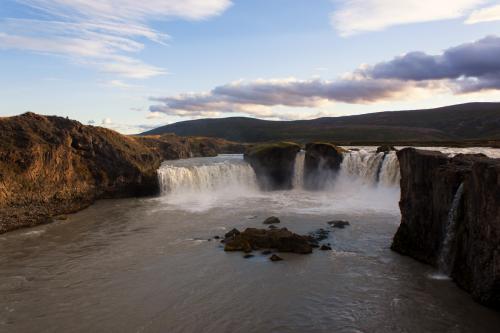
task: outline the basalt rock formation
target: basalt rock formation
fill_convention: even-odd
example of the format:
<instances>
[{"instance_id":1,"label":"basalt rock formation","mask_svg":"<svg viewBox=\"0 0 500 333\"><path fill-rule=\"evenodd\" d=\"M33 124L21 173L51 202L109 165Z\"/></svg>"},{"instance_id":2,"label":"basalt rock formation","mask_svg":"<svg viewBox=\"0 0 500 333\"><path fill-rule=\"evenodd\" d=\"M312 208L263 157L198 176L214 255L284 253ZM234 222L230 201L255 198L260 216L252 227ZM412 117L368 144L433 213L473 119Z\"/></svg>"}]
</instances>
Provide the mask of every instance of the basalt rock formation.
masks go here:
<instances>
[{"instance_id":1,"label":"basalt rock formation","mask_svg":"<svg viewBox=\"0 0 500 333\"><path fill-rule=\"evenodd\" d=\"M324 143L320 142L318 143L308 143L305 150L304 173L304 186L309 189L315 190L322 189L326 184L325 180L334 177L339 170L343 159L343 154L347 150L329 143Z\"/></svg>"},{"instance_id":2,"label":"basalt rock formation","mask_svg":"<svg viewBox=\"0 0 500 333\"><path fill-rule=\"evenodd\" d=\"M396 251L437 267L444 261L448 269L447 273L455 280L457 284L472 294L475 299L489 306L500 308L500 159L492 159L480 154L472 155L458 155L452 158L439 152L425 151L407 148L397 152L401 170L401 197L400 206L402 217L401 224L393 240L392 249Z\"/></svg>"},{"instance_id":3,"label":"basalt rock formation","mask_svg":"<svg viewBox=\"0 0 500 333\"><path fill-rule=\"evenodd\" d=\"M284 142L258 145L249 148L244 156L245 160L252 166L256 174L259 185L263 190L274 190L291 189L293 185L294 168L296 155L300 150L300 146L294 143Z\"/></svg>"},{"instance_id":4,"label":"basalt rock formation","mask_svg":"<svg viewBox=\"0 0 500 333\"><path fill-rule=\"evenodd\" d=\"M27 113L16 117L0 118L0 233L24 227L31 226L51 221L54 216L71 213L86 207L97 199L102 198L153 195L160 191L156 172L162 160L193 157L192 145L193 139L167 135L148 137L125 136L108 129L83 125L79 122L53 116L43 116L32 113Z\"/></svg>"}]
</instances>

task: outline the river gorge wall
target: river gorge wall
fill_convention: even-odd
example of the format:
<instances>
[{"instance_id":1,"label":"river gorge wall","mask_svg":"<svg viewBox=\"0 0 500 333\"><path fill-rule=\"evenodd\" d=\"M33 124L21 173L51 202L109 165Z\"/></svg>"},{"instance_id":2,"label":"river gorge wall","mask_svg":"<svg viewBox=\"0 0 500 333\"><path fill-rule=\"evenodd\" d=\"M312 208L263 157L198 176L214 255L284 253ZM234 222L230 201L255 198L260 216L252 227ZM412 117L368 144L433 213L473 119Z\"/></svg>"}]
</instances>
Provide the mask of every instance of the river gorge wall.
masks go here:
<instances>
[{"instance_id":1,"label":"river gorge wall","mask_svg":"<svg viewBox=\"0 0 500 333\"><path fill-rule=\"evenodd\" d=\"M472 155L457 155L451 158L439 152L418 150L411 148L407 148L398 152L401 174L401 195L400 206L402 218L401 224L393 240L392 249L400 253L437 267L442 273L450 276L461 287L471 293L476 300L493 307L500 308L500 159L492 159L480 154Z\"/></svg>"},{"instance_id":2,"label":"river gorge wall","mask_svg":"<svg viewBox=\"0 0 500 333\"><path fill-rule=\"evenodd\" d=\"M174 135L151 136L143 137L125 136L108 129L83 125L78 122L59 117L43 116L32 113L28 113L14 117L0 118L0 233L28 226L32 226L50 221L55 216L71 213L86 207L96 200L102 198L154 195L160 190L157 172L162 160L185 158L196 156L214 156L221 152L243 151L244 146L218 139L198 138L181 138Z\"/></svg>"}]
</instances>

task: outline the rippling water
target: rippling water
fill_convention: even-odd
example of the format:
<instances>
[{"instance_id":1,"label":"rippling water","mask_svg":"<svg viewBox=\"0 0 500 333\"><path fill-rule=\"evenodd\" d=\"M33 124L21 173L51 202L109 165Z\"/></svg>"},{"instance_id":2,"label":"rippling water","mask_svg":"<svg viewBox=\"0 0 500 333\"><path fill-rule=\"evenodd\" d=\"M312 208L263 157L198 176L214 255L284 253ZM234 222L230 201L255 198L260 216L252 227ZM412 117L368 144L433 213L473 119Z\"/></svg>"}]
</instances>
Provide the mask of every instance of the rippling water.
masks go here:
<instances>
[{"instance_id":1,"label":"rippling water","mask_svg":"<svg viewBox=\"0 0 500 333\"><path fill-rule=\"evenodd\" d=\"M390 251L389 247L400 220L398 208L399 190L396 186L372 183L350 177L340 177L334 188L317 193L300 190L260 193L250 179L229 181L225 178L215 180L214 170L206 170L210 177L202 188L187 182L157 198L101 201L65 221L0 235L0 332L362 332L497 332L500 325L500 314L476 303L449 280L432 278L435 271L430 267ZM213 236L223 234L232 228L261 227L264 219L271 215L280 216L283 226L302 234L326 226L327 220L348 219L352 226L333 230L329 239L334 251L317 251L311 255L281 254L285 261L273 263L261 255L244 260L241 253L225 253ZM194 168L223 163L224 174L242 162L239 156L225 156L214 159L195 159L168 163L163 167Z\"/></svg>"}]
</instances>

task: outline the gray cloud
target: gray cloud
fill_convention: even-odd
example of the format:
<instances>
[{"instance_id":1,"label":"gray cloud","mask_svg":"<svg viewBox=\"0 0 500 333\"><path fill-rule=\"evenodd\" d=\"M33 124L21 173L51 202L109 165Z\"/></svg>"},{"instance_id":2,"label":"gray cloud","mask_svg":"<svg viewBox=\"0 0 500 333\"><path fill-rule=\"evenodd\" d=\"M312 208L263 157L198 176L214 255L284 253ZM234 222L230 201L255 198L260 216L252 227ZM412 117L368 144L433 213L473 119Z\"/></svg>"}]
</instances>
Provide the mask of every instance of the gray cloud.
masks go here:
<instances>
[{"instance_id":1,"label":"gray cloud","mask_svg":"<svg viewBox=\"0 0 500 333\"><path fill-rule=\"evenodd\" d=\"M500 89L500 37L490 36L474 42L460 45L446 50L440 55L431 55L421 52L411 52L387 62L383 62L356 70L349 77L331 81L317 79L307 80L288 79L274 80L239 81L216 87L207 93L184 94L173 96L150 98L159 103L150 107L151 112L184 117L205 117L216 116L222 113L243 113L264 118L279 118L290 117L290 115L281 115L273 108L282 106L298 108L307 108L318 107L327 102L339 102L355 104L375 102L408 97L418 89L433 91L444 88L455 93L475 92L488 89Z\"/></svg>"},{"instance_id":2,"label":"gray cloud","mask_svg":"<svg viewBox=\"0 0 500 333\"><path fill-rule=\"evenodd\" d=\"M500 72L500 38L495 36L490 36L474 42L464 44L445 50L442 55L430 55L420 52L412 52L387 62L380 63L362 72L365 75L374 79L394 79L407 81L410 80L418 81L427 80L454 80L460 91L466 92L477 91L485 89L500 89L500 79L498 79Z\"/></svg>"},{"instance_id":3,"label":"gray cloud","mask_svg":"<svg viewBox=\"0 0 500 333\"><path fill-rule=\"evenodd\" d=\"M327 101L333 101L349 103L368 103L375 102L381 99L392 98L400 95L406 90L411 88L409 84L395 80L349 79L336 81L288 79L284 80L262 80L247 82L236 82L217 87L208 93L198 94L186 94L175 96L151 98L154 101L163 103L150 107L150 112L157 113L159 112L174 116L205 117L216 116L222 113L240 112L264 118L289 118L289 115L283 115L272 110L272 107L280 106L309 108L318 106ZM425 85L421 83L412 86Z\"/></svg>"}]
</instances>

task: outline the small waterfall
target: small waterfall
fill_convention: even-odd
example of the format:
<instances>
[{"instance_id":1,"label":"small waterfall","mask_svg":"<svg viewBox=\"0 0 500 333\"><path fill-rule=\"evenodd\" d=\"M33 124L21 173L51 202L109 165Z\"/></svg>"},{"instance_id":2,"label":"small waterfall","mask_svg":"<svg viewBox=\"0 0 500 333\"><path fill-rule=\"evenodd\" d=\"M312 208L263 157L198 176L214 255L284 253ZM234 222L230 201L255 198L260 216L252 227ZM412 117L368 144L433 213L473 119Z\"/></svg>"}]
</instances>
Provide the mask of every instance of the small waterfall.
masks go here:
<instances>
[{"instance_id":1,"label":"small waterfall","mask_svg":"<svg viewBox=\"0 0 500 333\"><path fill-rule=\"evenodd\" d=\"M374 185L378 183L388 186L397 186L399 181L400 175L398 159L394 152L386 153L388 154L380 153L368 152L364 150L352 151L345 154L344 159L341 165L341 175L359 179L364 183Z\"/></svg>"},{"instance_id":2,"label":"small waterfall","mask_svg":"<svg viewBox=\"0 0 500 333\"><path fill-rule=\"evenodd\" d=\"M453 199L447 218L447 222L445 230L445 237L441 247L441 249L438 261L439 270L444 274L449 275L453 266L452 249L456 234L456 228L458 209L463 195L464 187L463 183L461 183L456 192Z\"/></svg>"},{"instance_id":3,"label":"small waterfall","mask_svg":"<svg viewBox=\"0 0 500 333\"><path fill-rule=\"evenodd\" d=\"M398 158L396 152L390 152L385 155L383 160L379 175L379 184L387 186L395 186L399 185L400 179L401 177L400 172L400 168Z\"/></svg>"},{"instance_id":4,"label":"small waterfall","mask_svg":"<svg viewBox=\"0 0 500 333\"><path fill-rule=\"evenodd\" d=\"M257 185L255 173L249 164L241 161L226 161L203 165L189 165L181 166L165 164L158 170L158 174L161 186L162 193L165 194L180 192L210 192L218 190L222 190L242 188L247 189L256 189Z\"/></svg>"},{"instance_id":5,"label":"small waterfall","mask_svg":"<svg viewBox=\"0 0 500 333\"><path fill-rule=\"evenodd\" d=\"M305 153L302 149L296 156L295 164L294 169L293 188L302 188L303 186L304 180L304 171Z\"/></svg>"}]
</instances>

